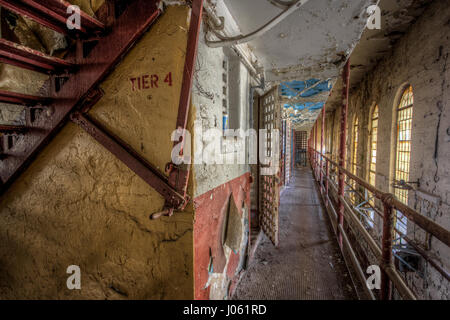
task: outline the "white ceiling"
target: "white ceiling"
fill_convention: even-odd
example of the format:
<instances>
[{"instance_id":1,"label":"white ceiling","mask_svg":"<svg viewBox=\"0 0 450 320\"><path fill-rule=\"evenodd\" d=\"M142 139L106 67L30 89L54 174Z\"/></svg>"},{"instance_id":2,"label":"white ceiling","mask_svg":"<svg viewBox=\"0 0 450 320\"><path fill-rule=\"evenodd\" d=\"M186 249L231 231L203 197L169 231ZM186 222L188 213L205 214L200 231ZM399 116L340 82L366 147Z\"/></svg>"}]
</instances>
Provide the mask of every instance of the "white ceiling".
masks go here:
<instances>
[{"instance_id":1,"label":"white ceiling","mask_svg":"<svg viewBox=\"0 0 450 320\"><path fill-rule=\"evenodd\" d=\"M428 6L434 0L380 0L379 5L382 11L381 30L365 30L360 41L353 52L350 59L351 65L350 88L352 90L356 89L365 76L385 57L390 53L396 42L407 32L410 27L422 14ZM341 95L342 89L342 80L340 77L333 88L333 92L327 102L326 111L331 111L343 103Z\"/></svg>"},{"instance_id":2,"label":"white ceiling","mask_svg":"<svg viewBox=\"0 0 450 320\"><path fill-rule=\"evenodd\" d=\"M341 69L351 54L351 87L355 89L366 74L385 56L390 52L397 39L405 33L432 0L310 0L278 25L259 38L247 43L265 70L266 80L280 82L291 80L304 81L310 79L326 80L330 78L334 89L327 103L327 110L331 110L341 102L340 94L342 86L340 77ZM217 2L223 2L240 30L232 35L246 34L256 30L282 12L283 10L271 4L269 0L209 0ZM367 7L378 3L382 13L382 30L366 30L367 14ZM303 126L311 126L320 110L312 112L306 109L297 113L295 119L299 119ZM301 99L306 103L309 98L316 103L322 98L317 95ZM322 93L325 102L327 94Z\"/></svg>"},{"instance_id":3,"label":"white ceiling","mask_svg":"<svg viewBox=\"0 0 450 320\"><path fill-rule=\"evenodd\" d=\"M264 35L248 43L259 61L264 66L267 81L319 79L336 78L339 74L340 68L359 40L366 24L367 16L366 9L372 4L378 2L374 0L310 0L308 2ZM244 35L257 29L282 12L280 8L273 5L267 0L224 0L225 4Z\"/></svg>"}]
</instances>

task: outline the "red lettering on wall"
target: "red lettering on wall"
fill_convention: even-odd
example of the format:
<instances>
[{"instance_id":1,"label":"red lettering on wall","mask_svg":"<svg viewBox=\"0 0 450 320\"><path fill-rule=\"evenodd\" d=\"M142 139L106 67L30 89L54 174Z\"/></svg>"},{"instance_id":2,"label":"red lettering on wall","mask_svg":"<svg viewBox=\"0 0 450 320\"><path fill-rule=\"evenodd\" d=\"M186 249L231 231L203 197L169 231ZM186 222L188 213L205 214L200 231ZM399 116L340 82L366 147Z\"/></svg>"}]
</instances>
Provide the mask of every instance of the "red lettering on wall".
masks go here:
<instances>
[{"instance_id":1,"label":"red lettering on wall","mask_svg":"<svg viewBox=\"0 0 450 320\"><path fill-rule=\"evenodd\" d=\"M135 84L136 78L130 78L132 85L132 91L135 91Z\"/></svg>"},{"instance_id":2,"label":"red lettering on wall","mask_svg":"<svg viewBox=\"0 0 450 320\"><path fill-rule=\"evenodd\" d=\"M137 77L130 78L131 86L132 91L138 91L146 89L155 88L159 88L159 83L158 83L160 79L159 75L155 74L149 75L150 74L147 74ZM164 82L169 87L173 87L172 72L170 72L165 75Z\"/></svg>"},{"instance_id":3,"label":"red lettering on wall","mask_svg":"<svg viewBox=\"0 0 450 320\"><path fill-rule=\"evenodd\" d=\"M164 81L166 84L167 82L169 86L172 86L172 75L170 71L166 76Z\"/></svg>"},{"instance_id":4,"label":"red lettering on wall","mask_svg":"<svg viewBox=\"0 0 450 320\"><path fill-rule=\"evenodd\" d=\"M148 81L149 75L145 75L143 76L142 77L143 85L143 89L148 89L150 88L149 85Z\"/></svg>"},{"instance_id":5,"label":"red lettering on wall","mask_svg":"<svg viewBox=\"0 0 450 320\"><path fill-rule=\"evenodd\" d=\"M151 84L152 88L158 88L158 83L159 77L156 75L152 75L151 78Z\"/></svg>"}]
</instances>

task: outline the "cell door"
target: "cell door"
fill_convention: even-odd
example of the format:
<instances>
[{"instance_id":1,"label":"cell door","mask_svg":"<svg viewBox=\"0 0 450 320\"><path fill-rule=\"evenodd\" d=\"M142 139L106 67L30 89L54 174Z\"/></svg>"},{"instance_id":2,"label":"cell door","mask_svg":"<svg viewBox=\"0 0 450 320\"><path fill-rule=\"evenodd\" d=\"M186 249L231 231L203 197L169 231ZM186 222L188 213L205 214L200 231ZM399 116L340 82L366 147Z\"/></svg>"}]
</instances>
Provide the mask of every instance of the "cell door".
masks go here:
<instances>
[{"instance_id":1,"label":"cell door","mask_svg":"<svg viewBox=\"0 0 450 320\"><path fill-rule=\"evenodd\" d=\"M286 184L286 136L286 120L281 120L280 142L280 150L281 148L280 157L280 176L281 180L279 184L281 188L282 187Z\"/></svg>"},{"instance_id":2,"label":"cell door","mask_svg":"<svg viewBox=\"0 0 450 320\"><path fill-rule=\"evenodd\" d=\"M260 137L259 141L260 145L260 160L259 164L260 176L260 184L259 221L262 230L270 239L275 246L278 246L279 216L279 204L280 160L280 137L281 115L280 104L278 100L278 88L277 86L260 98L260 110L259 133Z\"/></svg>"},{"instance_id":3,"label":"cell door","mask_svg":"<svg viewBox=\"0 0 450 320\"><path fill-rule=\"evenodd\" d=\"M295 145L296 151L296 161L304 166L308 165L307 164L307 142L308 138L307 133L306 131L295 131L295 141L296 147Z\"/></svg>"},{"instance_id":4,"label":"cell door","mask_svg":"<svg viewBox=\"0 0 450 320\"><path fill-rule=\"evenodd\" d=\"M288 120L286 120L285 125L285 153L284 157L285 165L285 185L288 185L290 181L291 173L291 163L292 159L291 154L291 122Z\"/></svg>"}]
</instances>

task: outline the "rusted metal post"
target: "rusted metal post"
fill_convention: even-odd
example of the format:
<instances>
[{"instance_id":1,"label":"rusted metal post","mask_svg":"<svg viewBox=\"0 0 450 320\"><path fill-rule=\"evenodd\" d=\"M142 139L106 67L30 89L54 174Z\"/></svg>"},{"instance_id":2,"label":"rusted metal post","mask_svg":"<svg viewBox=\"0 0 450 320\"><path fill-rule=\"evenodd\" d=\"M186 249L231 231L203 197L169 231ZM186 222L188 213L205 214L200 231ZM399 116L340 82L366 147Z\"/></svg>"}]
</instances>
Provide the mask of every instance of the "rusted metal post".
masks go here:
<instances>
[{"instance_id":1,"label":"rusted metal post","mask_svg":"<svg viewBox=\"0 0 450 320\"><path fill-rule=\"evenodd\" d=\"M315 135L314 150L317 151L318 139L318 119L316 119L315 128ZM318 179L317 169L318 161L318 156L317 152L314 153L315 157L315 177L317 181Z\"/></svg>"},{"instance_id":2,"label":"rusted metal post","mask_svg":"<svg viewBox=\"0 0 450 320\"><path fill-rule=\"evenodd\" d=\"M314 170L316 181L317 179L317 134L318 130L317 123L317 119L315 123L314 140Z\"/></svg>"},{"instance_id":3,"label":"rusted metal post","mask_svg":"<svg viewBox=\"0 0 450 320\"><path fill-rule=\"evenodd\" d=\"M308 145L309 159L311 166L312 164L312 155L313 157L312 148L312 139L313 129L311 129L310 135L308 141Z\"/></svg>"},{"instance_id":4,"label":"rusted metal post","mask_svg":"<svg viewBox=\"0 0 450 320\"><path fill-rule=\"evenodd\" d=\"M312 147L311 145L312 164L313 168L315 168L315 122L314 124L312 134L311 141Z\"/></svg>"},{"instance_id":5,"label":"rusted metal post","mask_svg":"<svg viewBox=\"0 0 450 320\"><path fill-rule=\"evenodd\" d=\"M178 141L174 141L174 146L181 142L181 147L180 156L182 156L184 151L185 136L188 120L189 108L190 110L191 92L195 69L195 64L197 56L198 47L198 43L200 35L200 29L202 21L203 4L203 0L193 0L192 3L191 20L188 35L188 39L181 91L177 120L176 125L176 129L181 131L181 136ZM180 193L186 196L190 172L190 165L175 166L170 162L167 166L169 173L169 183Z\"/></svg>"},{"instance_id":6,"label":"rusted metal post","mask_svg":"<svg viewBox=\"0 0 450 320\"><path fill-rule=\"evenodd\" d=\"M297 154L296 156L297 151L296 146L296 142L295 129L292 129L292 157L291 170L293 171L295 167L296 160Z\"/></svg>"},{"instance_id":7,"label":"rusted metal post","mask_svg":"<svg viewBox=\"0 0 450 320\"><path fill-rule=\"evenodd\" d=\"M349 91L350 69L350 61L349 59L344 67L342 76L343 82L343 88L342 97L343 101L341 112L340 144L339 149L339 166L345 169L346 147L346 134L348 105ZM341 197L344 197L344 182L345 176L343 171L339 169L339 179L338 190L339 194L338 201L338 225L343 226L344 218L344 212L345 208ZM342 235L338 228L338 241L342 249Z\"/></svg>"},{"instance_id":8,"label":"rusted metal post","mask_svg":"<svg viewBox=\"0 0 450 320\"><path fill-rule=\"evenodd\" d=\"M325 204L328 208L328 204L329 188L329 179L328 181L329 175L329 163L327 159L325 161L325 170L326 174L325 179L325 195L326 195L325 200Z\"/></svg>"},{"instance_id":9,"label":"rusted metal post","mask_svg":"<svg viewBox=\"0 0 450 320\"><path fill-rule=\"evenodd\" d=\"M393 195L390 195L390 197L386 197L382 199L384 208L383 223L382 246L382 252L380 264L387 267L392 265L392 245L394 225L394 219L393 208L388 199L392 199ZM383 266L381 275L380 300L391 300L391 291L392 284L387 273L383 270L385 269Z\"/></svg>"},{"instance_id":10,"label":"rusted metal post","mask_svg":"<svg viewBox=\"0 0 450 320\"><path fill-rule=\"evenodd\" d=\"M322 109L322 119L321 132L320 151L320 188L322 195L323 193L323 171L322 173L323 167L323 159L322 155L323 151L324 135L325 121L325 104Z\"/></svg>"},{"instance_id":11,"label":"rusted metal post","mask_svg":"<svg viewBox=\"0 0 450 320\"><path fill-rule=\"evenodd\" d=\"M309 159L311 162L311 167L314 168L314 124L311 130L311 136L309 137L310 143L309 141L310 155L310 159Z\"/></svg>"}]
</instances>

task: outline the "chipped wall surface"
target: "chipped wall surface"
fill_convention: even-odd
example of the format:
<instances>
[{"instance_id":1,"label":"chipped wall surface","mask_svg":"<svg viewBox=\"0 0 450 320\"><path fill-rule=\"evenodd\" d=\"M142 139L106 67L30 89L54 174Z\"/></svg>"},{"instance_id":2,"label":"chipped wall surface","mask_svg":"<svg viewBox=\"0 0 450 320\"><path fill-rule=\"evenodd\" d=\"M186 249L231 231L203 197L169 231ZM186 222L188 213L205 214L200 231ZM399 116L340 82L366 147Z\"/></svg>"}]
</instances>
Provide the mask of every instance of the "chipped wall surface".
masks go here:
<instances>
[{"instance_id":1,"label":"chipped wall surface","mask_svg":"<svg viewBox=\"0 0 450 320\"><path fill-rule=\"evenodd\" d=\"M221 48L214 49L206 46L202 30L199 42L198 54L193 89L192 102L195 107L195 119L200 122L204 133L210 129L215 129L222 130L223 104L223 99L229 98L230 110L233 114L229 117L235 119L233 129L240 129L247 130L248 124L250 86L248 73L242 63L238 63L232 62L228 78L230 86L228 95L223 94L223 77L222 79L223 62L226 57L228 51ZM195 196L198 196L212 189L236 178L244 174L250 170L248 164L218 164L214 165L206 164L194 164L195 188ZM194 149L203 148L203 152L207 152L206 147L209 143L205 138L202 141L203 146L194 145ZM232 56L233 53L228 53L231 57L231 60L237 59Z\"/></svg>"},{"instance_id":2,"label":"chipped wall surface","mask_svg":"<svg viewBox=\"0 0 450 320\"><path fill-rule=\"evenodd\" d=\"M338 76L339 68L349 55L360 38L368 17L367 8L371 5L379 2L375 0L345 1L323 0L310 0L262 36L248 42L266 70L266 79L270 81L288 80L292 79L301 80L312 78L325 79ZM259 29L263 25L281 13L282 9L265 0L215 0L216 3L225 2L240 28L242 34L248 34Z\"/></svg>"},{"instance_id":3,"label":"chipped wall surface","mask_svg":"<svg viewBox=\"0 0 450 320\"><path fill-rule=\"evenodd\" d=\"M191 299L193 295L193 209L191 204L185 211L154 221L149 219L149 214L161 210L165 200L123 164L81 129L70 122L45 149L19 179L0 199L0 297L4 299L18 298L25 299ZM187 39L189 10L185 5L168 8L146 35L142 38L101 86L106 94L89 114L128 143L148 161L162 169L164 164L170 161L171 144L170 135L175 127ZM159 87L133 91L130 78L155 74L159 76ZM78 265L81 269L81 290L68 290L66 286L68 265ZM172 72L172 87L162 81L168 72ZM192 184L188 191L192 195Z\"/></svg>"},{"instance_id":4,"label":"chipped wall surface","mask_svg":"<svg viewBox=\"0 0 450 320\"><path fill-rule=\"evenodd\" d=\"M195 218L194 229L194 265L195 299L225 299L229 298L240 273L246 254L246 248L248 241L250 202L250 166L246 164L233 164L197 164L193 166ZM221 48L213 49L205 46L203 28L200 37L193 91L192 102L195 107L195 118L204 132L213 128L223 132L223 99L228 100L229 128L247 130L249 126L250 112L250 77L247 70L233 51L228 48ZM235 252L221 239L225 234L223 229L229 215L229 201L234 202L240 214L239 243L240 249ZM210 151L206 149L209 143L205 136L199 139L193 134L194 146L194 152L202 151L204 155L208 156ZM228 86L224 92L223 86L224 60L227 61ZM228 156L237 156L235 151L225 151ZM240 148L246 149L246 144L242 143Z\"/></svg>"},{"instance_id":5,"label":"chipped wall surface","mask_svg":"<svg viewBox=\"0 0 450 320\"><path fill-rule=\"evenodd\" d=\"M24 17L11 13L0 7L0 13L1 27L0 34L2 38L19 43L28 47L42 52L46 54L53 55L67 47L67 42L64 36L37 23ZM32 71L19 68L11 65L0 63L0 89L32 95L36 95L44 93L43 86L50 76ZM23 124L25 121L25 113L23 107L4 103L0 103L0 123L11 124Z\"/></svg>"},{"instance_id":6,"label":"chipped wall surface","mask_svg":"<svg viewBox=\"0 0 450 320\"><path fill-rule=\"evenodd\" d=\"M446 228L450 229L450 165L448 160L450 156L450 70L449 66L450 42L450 9L445 1L437 1L431 5L397 44L390 55L383 59L374 70L365 77L358 88L350 94L348 125L350 130L355 114L359 117L358 176L368 179L368 160L369 116L375 102L379 107L379 117L376 186L385 191L393 192L392 184L393 180L395 131L395 108L399 101L399 97L406 84L411 84L414 91L414 100L410 181L420 181L420 186L418 192L410 191L409 205ZM407 274L408 282L422 299L450 299L449 282L423 260L419 269L426 274L424 280L411 272ZM450 249L433 237L425 242L423 233L413 229L412 222L408 227L408 231L417 241L430 248L429 252L445 269L450 270ZM334 157L338 155L340 119L340 107L334 111L334 117L328 114L327 129L333 125L333 139L327 138L327 152L332 149ZM347 142L347 167L350 163L352 132L348 129Z\"/></svg>"},{"instance_id":7,"label":"chipped wall surface","mask_svg":"<svg viewBox=\"0 0 450 320\"><path fill-rule=\"evenodd\" d=\"M230 297L235 284L242 269L243 261L247 253L248 234L249 230L248 219L250 204L250 192L249 173L242 176L205 193L195 199L194 252L195 261L194 266L195 292L195 299L205 300L210 299L215 300L226 299ZM233 247L228 240L234 228L238 234L235 236L237 245ZM236 208L239 215L238 221L232 221L232 207Z\"/></svg>"}]
</instances>

